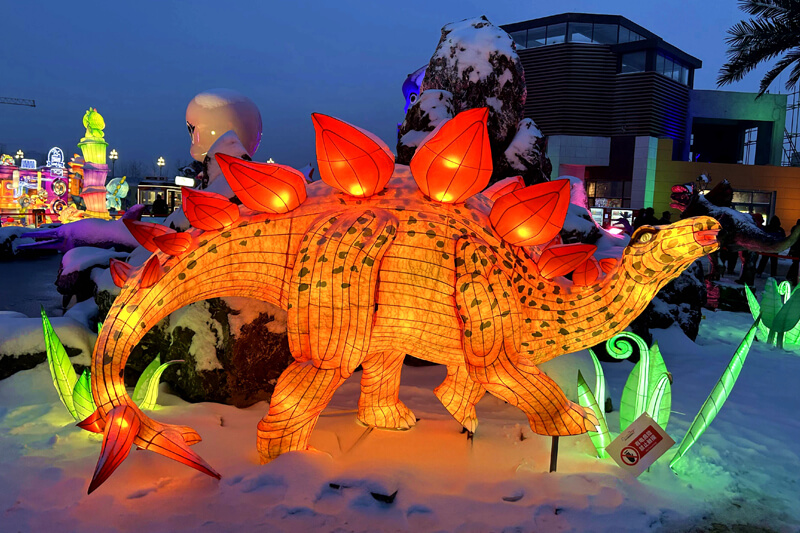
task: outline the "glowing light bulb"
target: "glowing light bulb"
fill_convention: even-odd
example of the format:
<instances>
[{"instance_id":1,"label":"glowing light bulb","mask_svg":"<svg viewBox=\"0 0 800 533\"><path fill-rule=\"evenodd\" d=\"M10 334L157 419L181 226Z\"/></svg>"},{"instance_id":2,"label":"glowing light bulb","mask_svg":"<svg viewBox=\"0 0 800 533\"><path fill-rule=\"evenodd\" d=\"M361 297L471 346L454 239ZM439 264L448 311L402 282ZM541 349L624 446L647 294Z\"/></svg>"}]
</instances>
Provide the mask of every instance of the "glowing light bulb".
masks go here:
<instances>
[{"instance_id":1,"label":"glowing light bulb","mask_svg":"<svg viewBox=\"0 0 800 533\"><path fill-rule=\"evenodd\" d=\"M350 187L350 193L354 196L360 196L364 195L364 189L361 185L357 184L354 185Z\"/></svg>"},{"instance_id":2,"label":"glowing light bulb","mask_svg":"<svg viewBox=\"0 0 800 533\"><path fill-rule=\"evenodd\" d=\"M442 202L448 202L452 201L453 198L451 194L443 192L436 194L436 200Z\"/></svg>"}]
</instances>

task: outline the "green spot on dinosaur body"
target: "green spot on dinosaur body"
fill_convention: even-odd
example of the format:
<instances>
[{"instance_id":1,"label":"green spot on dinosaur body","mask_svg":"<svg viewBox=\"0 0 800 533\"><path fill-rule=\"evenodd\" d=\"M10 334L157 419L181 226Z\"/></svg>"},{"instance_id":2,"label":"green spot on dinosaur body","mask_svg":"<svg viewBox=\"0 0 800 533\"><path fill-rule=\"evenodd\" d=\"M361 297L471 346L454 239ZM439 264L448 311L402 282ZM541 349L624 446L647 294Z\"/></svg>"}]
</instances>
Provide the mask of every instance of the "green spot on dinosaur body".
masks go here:
<instances>
[{"instance_id":1,"label":"green spot on dinosaur body","mask_svg":"<svg viewBox=\"0 0 800 533\"><path fill-rule=\"evenodd\" d=\"M413 230L410 230L406 232L409 237L414 237L416 234L417 233Z\"/></svg>"},{"instance_id":2,"label":"green spot on dinosaur body","mask_svg":"<svg viewBox=\"0 0 800 533\"><path fill-rule=\"evenodd\" d=\"M307 267L303 267L298 273L298 274L299 277L303 277L307 275L310 271Z\"/></svg>"},{"instance_id":3,"label":"green spot on dinosaur body","mask_svg":"<svg viewBox=\"0 0 800 533\"><path fill-rule=\"evenodd\" d=\"M186 278L186 274L183 272L182 272L178 274L178 279L182 281L183 280Z\"/></svg>"},{"instance_id":4,"label":"green spot on dinosaur body","mask_svg":"<svg viewBox=\"0 0 800 533\"><path fill-rule=\"evenodd\" d=\"M230 231L226 231L222 233L221 232L221 236L224 238L228 238L231 237L231 233Z\"/></svg>"},{"instance_id":5,"label":"green spot on dinosaur body","mask_svg":"<svg viewBox=\"0 0 800 533\"><path fill-rule=\"evenodd\" d=\"M327 282L321 280L316 283L316 287L321 288L319 287L323 288L327 286Z\"/></svg>"},{"instance_id":6,"label":"green spot on dinosaur body","mask_svg":"<svg viewBox=\"0 0 800 533\"><path fill-rule=\"evenodd\" d=\"M542 328L546 328L550 327L550 324L548 322L544 321L540 324L541 329Z\"/></svg>"},{"instance_id":7,"label":"green spot on dinosaur body","mask_svg":"<svg viewBox=\"0 0 800 533\"><path fill-rule=\"evenodd\" d=\"M470 330L464 330L464 336L468 338L472 336L472 331Z\"/></svg>"},{"instance_id":8,"label":"green spot on dinosaur body","mask_svg":"<svg viewBox=\"0 0 800 533\"><path fill-rule=\"evenodd\" d=\"M259 237L262 233L262 230L260 229L258 229L254 234L255 237Z\"/></svg>"},{"instance_id":9,"label":"green spot on dinosaur body","mask_svg":"<svg viewBox=\"0 0 800 533\"><path fill-rule=\"evenodd\" d=\"M569 331L564 328L560 328L562 329L559 329L558 333L562 335L569 335Z\"/></svg>"},{"instance_id":10,"label":"green spot on dinosaur body","mask_svg":"<svg viewBox=\"0 0 800 533\"><path fill-rule=\"evenodd\" d=\"M197 261L195 260L191 260L187 265L187 269L191 270L192 269L197 265Z\"/></svg>"},{"instance_id":11,"label":"green spot on dinosaur body","mask_svg":"<svg viewBox=\"0 0 800 533\"><path fill-rule=\"evenodd\" d=\"M549 306L545 304L542 304L540 308L545 311L549 311L551 310Z\"/></svg>"},{"instance_id":12,"label":"green spot on dinosaur body","mask_svg":"<svg viewBox=\"0 0 800 533\"><path fill-rule=\"evenodd\" d=\"M488 328L492 325L491 321L486 321L480 324L480 331L484 331L483 330Z\"/></svg>"},{"instance_id":13,"label":"green spot on dinosaur body","mask_svg":"<svg viewBox=\"0 0 800 533\"><path fill-rule=\"evenodd\" d=\"M372 267L374 264L374 259L368 256L363 258L362 263L366 264L367 266Z\"/></svg>"},{"instance_id":14,"label":"green spot on dinosaur body","mask_svg":"<svg viewBox=\"0 0 800 533\"><path fill-rule=\"evenodd\" d=\"M356 233L357 231L358 230L354 227L350 227L347 231L347 233L351 235Z\"/></svg>"},{"instance_id":15,"label":"green spot on dinosaur body","mask_svg":"<svg viewBox=\"0 0 800 533\"><path fill-rule=\"evenodd\" d=\"M298 292L302 292L307 290L309 289L309 285L305 283L301 283L298 287Z\"/></svg>"},{"instance_id":16,"label":"green spot on dinosaur body","mask_svg":"<svg viewBox=\"0 0 800 533\"><path fill-rule=\"evenodd\" d=\"M207 245L208 244L208 240L206 239L202 239L198 244L199 247L203 247Z\"/></svg>"},{"instance_id":17,"label":"green spot on dinosaur body","mask_svg":"<svg viewBox=\"0 0 800 533\"><path fill-rule=\"evenodd\" d=\"M436 237L436 233L434 230L430 229L431 230L426 231L426 236L432 239Z\"/></svg>"},{"instance_id":18,"label":"green spot on dinosaur body","mask_svg":"<svg viewBox=\"0 0 800 533\"><path fill-rule=\"evenodd\" d=\"M464 293L468 288L470 284L471 283L465 283L460 287L459 292Z\"/></svg>"},{"instance_id":19,"label":"green spot on dinosaur body","mask_svg":"<svg viewBox=\"0 0 800 533\"><path fill-rule=\"evenodd\" d=\"M341 266L334 268L332 271L333 274L336 274L343 273L344 269L344 266Z\"/></svg>"},{"instance_id":20,"label":"green spot on dinosaur body","mask_svg":"<svg viewBox=\"0 0 800 533\"><path fill-rule=\"evenodd\" d=\"M217 252L217 248L216 244L215 244L210 247L209 246L208 252L216 254Z\"/></svg>"},{"instance_id":21,"label":"green spot on dinosaur body","mask_svg":"<svg viewBox=\"0 0 800 533\"><path fill-rule=\"evenodd\" d=\"M316 261L322 263L328 262L328 258L324 255L323 255Z\"/></svg>"},{"instance_id":22,"label":"green spot on dinosaur body","mask_svg":"<svg viewBox=\"0 0 800 533\"><path fill-rule=\"evenodd\" d=\"M245 240L243 240L239 242L239 245L245 247L247 246L247 241Z\"/></svg>"},{"instance_id":23,"label":"green spot on dinosaur body","mask_svg":"<svg viewBox=\"0 0 800 533\"><path fill-rule=\"evenodd\" d=\"M536 331L532 333L532 336L535 337L540 338L538 337L543 337L543 334L541 332L537 331Z\"/></svg>"},{"instance_id":24,"label":"green spot on dinosaur body","mask_svg":"<svg viewBox=\"0 0 800 533\"><path fill-rule=\"evenodd\" d=\"M350 283L346 283L346 282L341 284L341 288L345 289L350 287L351 285Z\"/></svg>"}]
</instances>

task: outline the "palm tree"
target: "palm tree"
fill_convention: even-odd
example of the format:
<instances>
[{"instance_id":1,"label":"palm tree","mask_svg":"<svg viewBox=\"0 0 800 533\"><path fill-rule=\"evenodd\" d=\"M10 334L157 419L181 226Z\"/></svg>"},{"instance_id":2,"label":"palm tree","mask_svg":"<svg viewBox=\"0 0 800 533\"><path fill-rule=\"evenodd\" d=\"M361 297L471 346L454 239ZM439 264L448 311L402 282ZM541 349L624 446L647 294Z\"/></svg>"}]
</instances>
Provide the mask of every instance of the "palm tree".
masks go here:
<instances>
[{"instance_id":1,"label":"palm tree","mask_svg":"<svg viewBox=\"0 0 800 533\"><path fill-rule=\"evenodd\" d=\"M763 95L777 76L790 66L791 72L786 84L786 89L791 89L800 80L800 0L744 0L739 2L740 9L753 16L736 24L728 30L726 41L729 46L727 52L728 62L722 66L717 82L719 86L742 80L744 76L762 62L769 61L782 56L762 79L758 96Z\"/></svg>"}]
</instances>

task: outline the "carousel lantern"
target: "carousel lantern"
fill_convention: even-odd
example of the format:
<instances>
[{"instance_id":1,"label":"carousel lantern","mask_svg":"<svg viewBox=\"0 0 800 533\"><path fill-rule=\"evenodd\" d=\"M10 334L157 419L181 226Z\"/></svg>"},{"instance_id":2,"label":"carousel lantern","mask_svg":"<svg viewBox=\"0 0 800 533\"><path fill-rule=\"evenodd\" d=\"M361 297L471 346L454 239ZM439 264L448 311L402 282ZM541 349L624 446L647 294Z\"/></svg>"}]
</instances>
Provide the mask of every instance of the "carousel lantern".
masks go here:
<instances>
[{"instance_id":1,"label":"carousel lantern","mask_svg":"<svg viewBox=\"0 0 800 533\"><path fill-rule=\"evenodd\" d=\"M426 196L443 203L459 203L480 192L487 186L493 170L492 157L487 128L488 108L477 108L463 111L451 119L440 124L438 128L429 134L417 149L410 163L410 169L419 188Z\"/></svg>"},{"instance_id":2,"label":"carousel lantern","mask_svg":"<svg viewBox=\"0 0 800 533\"><path fill-rule=\"evenodd\" d=\"M262 163L247 161L225 154L217 153L216 158L225 177L233 191L246 207L255 211L276 214L286 213L299 206L306 198L306 183L304 175L300 172L288 166L278 164Z\"/></svg>"},{"instance_id":3,"label":"carousel lantern","mask_svg":"<svg viewBox=\"0 0 800 533\"><path fill-rule=\"evenodd\" d=\"M316 151L321 179L329 185L347 194L357 197L369 197L384 189L394 170L394 156L388 146L373 134L343 121L323 114L313 113L312 118L316 134Z\"/></svg>"}]
</instances>

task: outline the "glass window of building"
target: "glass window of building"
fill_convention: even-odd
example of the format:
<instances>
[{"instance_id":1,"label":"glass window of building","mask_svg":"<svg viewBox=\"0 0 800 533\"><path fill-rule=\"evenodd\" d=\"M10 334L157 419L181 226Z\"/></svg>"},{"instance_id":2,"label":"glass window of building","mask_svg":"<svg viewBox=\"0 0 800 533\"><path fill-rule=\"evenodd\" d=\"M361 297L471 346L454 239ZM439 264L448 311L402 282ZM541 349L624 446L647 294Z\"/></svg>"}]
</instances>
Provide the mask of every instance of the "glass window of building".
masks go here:
<instances>
[{"instance_id":1,"label":"glass window of building","mask_svg":"<svg viewBox=\"0 0 800 533\"><path fill-rule=\"evenodd\" d=\"M619 26L615 24L594 24L593 33L593 42L600 44L617 44L617 35Z\"/></svg>"},{"instance_id":2,"label":"glass window of building","mask_svg":"<svg viewBox=\"0 0 800 533\"><path fill-rule=\"evenodd\" d=\"M623 26L619 26L619 38L618 42L621 43L632 42L644 39L641 35Z\"/></svg>"},{"instance_id":3,"label":"glass window of building","mask_svg":"<svg viewBox=\"0 0 800 533\"><path fill-rule=\"evenodd\" d=\"M518 49L523 49L527 47L527 30L518 30L520 31L511 32L510 35L514 41Z\"/></svg>"},{"instance_id":4,"label":"glass window of building","mask_svg":"<svg viewBox=\"0 0 800 533\"><path fill-rule=\"evenodd\" d=\"M592 34L592 23L570 23L569 26L568 42L593 43Z\"/></svg>"},{"instance_id":5,"label":"glass window of building","mask_svg":"<svg viewBox=\"0 0 800 533\"><path fill-rule=\"evenodd\" d=\"M532 28L528 30L527 39L527 48L533 48L545 45L546 43L546 37L547 27L545 26L536 28Z\"/></svg>"},{"instance_id":6,"label":"glass window of building","mask_svg":"<svg viewBox=\"0 0 800 533\"><path fill-rule=\"evenodd\" d=\"M566 38L566 31L567 23L559 23L561 24L547 25L547 34L546 43L547 45L560 43L564 43Z\"/></svg>"},{"instance_id":7,"label":"glass window of building","mask_svg":"<svg viewBox=\"0 0 800 533\"><path fill-rule=\"evenodd\" d=\"M771 217L775 193L771 192L757 191L740 191L734 190L733 197L732 207L740 212L758 214L762 215L765 223Z\"/></svg>"},{"instance_id":8,"label":"glass window of building","mask_svg":"<svg viewBox=\"0 0 800 533\"><path fill-rule=\"evenodd\" d=\"M646 58L646 51L638 51L636 52L626 53L621 56L621 73L643 72L645 70Z\"/></svg>"}]
</instances>

